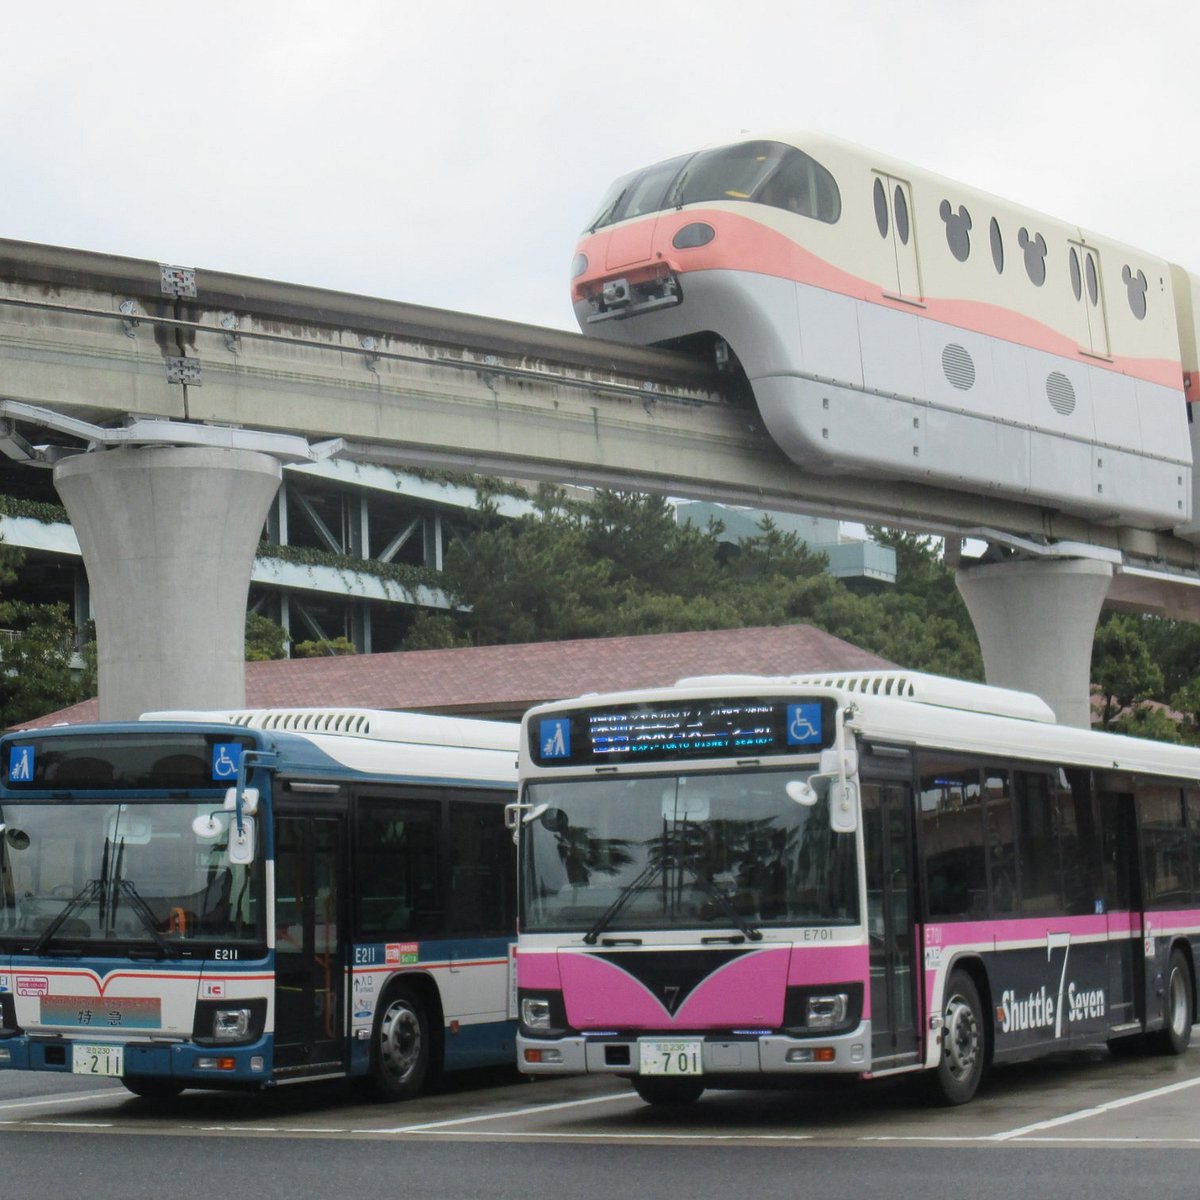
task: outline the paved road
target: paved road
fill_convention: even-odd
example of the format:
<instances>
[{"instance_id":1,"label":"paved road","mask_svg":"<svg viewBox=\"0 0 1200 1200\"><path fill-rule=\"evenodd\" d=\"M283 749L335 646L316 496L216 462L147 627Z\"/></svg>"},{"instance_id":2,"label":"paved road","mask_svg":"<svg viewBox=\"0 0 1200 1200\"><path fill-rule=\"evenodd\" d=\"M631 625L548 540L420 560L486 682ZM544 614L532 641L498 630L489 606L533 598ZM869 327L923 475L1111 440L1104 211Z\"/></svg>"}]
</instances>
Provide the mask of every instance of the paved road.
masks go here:
<instances>
[{"instance_id":1,"label":"paved road","mask_svg":"<svg viewBox=\"0 0 1200 1200\"><path fill-rule=\"evenodd\" d=\"M1200 1187L1200 1048L1182 1057L1112 1061L1104 1051L1000 1070L973 1104L951 1110L922 1106L902 1081L769 1092L709 1092L698 1104L674 1111L645 1107L622 1080L589 1078L528 1083L507 1072L470 1075L432 1096L401 1106L367 1105L346 1085L283 1089L260 1096L189 1092L169 1106L137 1100L110 1082L0 1072L0 1158L5 1195L28 1196L209 1199L250 1185L256 1198L403 1192L406 1200L494 1197L604 1197L636 1191L689 1197L820 1197L1018 1200L1026 1196L1099 1200L1147 1196L1196 1200Z\"/></svg>"}]
</instances>

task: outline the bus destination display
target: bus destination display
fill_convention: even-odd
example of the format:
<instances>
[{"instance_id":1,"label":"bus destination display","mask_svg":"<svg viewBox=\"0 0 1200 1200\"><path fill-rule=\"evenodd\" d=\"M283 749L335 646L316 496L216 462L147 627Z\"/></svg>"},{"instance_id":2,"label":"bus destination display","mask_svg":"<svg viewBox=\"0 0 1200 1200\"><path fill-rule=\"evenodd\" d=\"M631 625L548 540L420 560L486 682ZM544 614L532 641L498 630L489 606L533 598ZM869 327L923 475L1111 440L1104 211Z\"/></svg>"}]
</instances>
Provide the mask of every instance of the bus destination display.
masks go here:
<instances>
[{"instance_id":1,"label":"bus destination display","mask_svg":"<svg viewBox=\"0 0 1200 1200\"><path fill-rule=\"evenodd\" d=\"M581 765L712 757L777 755L813 752L833 743L834 701L828 700L737 698L600 708L540 717L530 723L531 756L542 766Z\"/></svg>"}]
</instances>

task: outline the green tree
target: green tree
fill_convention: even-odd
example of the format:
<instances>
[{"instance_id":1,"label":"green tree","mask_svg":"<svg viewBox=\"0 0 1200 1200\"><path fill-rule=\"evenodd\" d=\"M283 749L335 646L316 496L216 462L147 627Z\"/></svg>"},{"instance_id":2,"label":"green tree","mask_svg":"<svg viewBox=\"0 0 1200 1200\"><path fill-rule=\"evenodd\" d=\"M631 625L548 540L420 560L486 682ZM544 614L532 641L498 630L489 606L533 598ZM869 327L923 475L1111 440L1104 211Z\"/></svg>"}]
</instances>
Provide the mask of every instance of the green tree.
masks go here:
<instances>
[{"instance_id":1,"label":"green tree","mask_svg":"<svg viewBox=\"0 0 1200 1200\"><path fill-rule=\"evenodd\" d=\"M84 644L77 655L78 633L65 604L35 604L0 598L0 728L34 719L77 702L95 694L95 652ZM0 544L0 592L12 586L26 557L21 549Z\"/></svg>"},{"instance_id":2,"label":"green tree","mask_svg":"<svg viewBox=\"0 0 1200 1200\"><path fill-rule=\"evenodd\" d=\"M1101 699L1101 725L1105 730L1114 728L1118 715L1124 710L1162 693L1164 685L1163 672L1153 659L1139 618L1123 614L1111 614L1099 623L1094 639L1092 659L1092 681L1099 691Z\"/></svg>"},{"instance_id":3,"label":"green tree","mask_svg":"<svg viewBox=\"0 0 1200 1200\"><path fill-rule=\"evenodd\" d=\"M343 636L330 639L321 639L305 641L293 644L294 655L299 658L333 656L353 656L356 652L353 642Z\"/></svg>"},{"instance_id":4,"label":"green tree","mask_svg":"<svg viewBox=\"0 0 1200 1200\"><path fill-rule=\"evenodd\" d=\"M247 614L245 629L245 661L263 661L283 659L287 656L287 648L288 636L284 628L268 618L256 613L251 612Z\"/></svg>"}]
</instances>

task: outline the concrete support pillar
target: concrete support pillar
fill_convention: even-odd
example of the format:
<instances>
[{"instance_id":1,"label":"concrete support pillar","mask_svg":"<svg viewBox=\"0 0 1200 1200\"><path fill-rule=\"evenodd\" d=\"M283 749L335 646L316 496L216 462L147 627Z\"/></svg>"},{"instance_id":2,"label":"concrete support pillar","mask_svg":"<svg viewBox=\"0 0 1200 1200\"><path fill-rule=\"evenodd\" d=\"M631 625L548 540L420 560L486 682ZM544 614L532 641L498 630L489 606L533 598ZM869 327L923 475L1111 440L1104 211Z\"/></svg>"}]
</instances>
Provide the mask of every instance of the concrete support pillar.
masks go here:
<instances>
[{"instance_id":1,"label":"concrete support pillar","mask_svg":"<svg viewBox=\"0 0 1200 1200\"><path fill-rule=\"evenodd\" d=\"M153 447L95 451L65 459L55 467L54 480L78 538L90 584L97 631L100 719L128 720L155 709L239 707L245 703L244 626L251 570L264 521L282 476L279 461L261 453L234 449Z\"/></svg>"},{"instance_id":2,"label":"concrete support pillar","mask_svg":"<svg viewBox=\"0 0 1200 1200\"><path fill-rule=\"evenodd\" d=\"M1032 692L1043 698L1054 710L1061 724L1087 728L1090 723L1090 664L1095 627L1112 578L1112 565L1092 560L1051 559L1014 561L960 569L956 574L956 583L968 609L982 649L986 679L989 684Z\"/></svg>"}]
</instances>

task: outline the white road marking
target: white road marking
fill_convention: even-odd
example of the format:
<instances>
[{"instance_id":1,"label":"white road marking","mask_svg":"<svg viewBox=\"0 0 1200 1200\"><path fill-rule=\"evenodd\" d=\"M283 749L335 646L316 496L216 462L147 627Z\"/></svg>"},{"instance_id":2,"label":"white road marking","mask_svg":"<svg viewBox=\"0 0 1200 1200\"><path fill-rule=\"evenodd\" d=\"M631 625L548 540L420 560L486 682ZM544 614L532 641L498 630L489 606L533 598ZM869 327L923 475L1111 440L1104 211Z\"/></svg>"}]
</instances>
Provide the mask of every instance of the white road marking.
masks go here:
<instances>
[{"instance_id":1,"label":"white road marking","mask_svg":"<svg viewBox=\"0 0 1200 1200\"><path fill-rule=\"evenodd\" d=\"M1199 1077L1117 1099L1091 1108L1032 1124L1008 1131L991 1135L988 1140L997 1141L1010 1140L1091 1117L1100 1115L1151 1099L1188 1089L1200 1085Z\"/></svg>"},{"instance_id":2,"label":"white road marking","mask_svg":"<svg viewBox=\"0 0 1200 1200\"><path fill-rule=\"evenodd\" d=\"M762 1134L754 1133L732 1134L691 1133L687 1134L662 1132L633 1133L625 1131L617 1131L588 1133L571 1131L550 1132L528 1131L503 1131L492 1133L483 1133L461 1130L415 1130L423 1136L519 1138L533 1139L608 1140L670 1140L717 1141L812 1141L816 1135L808 1134ZM406 1132L402 1130L375 1131L363 1129L350 1131L355 1133Z\"/></svg>"},{"instance_id":3,"label":"white road marking","mask_svg":"<svg viewBox=\"0 0 1200 1200\"><path fill-rule=\"evenodd\" d=\"M53 1095L38 1099L6 1102L0 1102L0 1111L5 1111L33 1107L39 1107L102 1101L114 1095L124 1096L125 1092L119 1092L115 1089L100 1089L92 1092L65 1096Z\"/></svg>"},{"instance_id":4,"label":"white road marking","mask_svg":"<svg viewBox=\"0 0 1200 1200\"><path fill-rule=\"evenodd\" d=\"M614 1094L557 1103L531 1106L521 1109L495 1112L454 1119L404 1126L377 1129L365 1132L384 1133L414 1133L485 1121L530 1115L621 1100L627 1100L636 1096L635 1092L630 1091Z\"/></svg>"}]
</instances>

